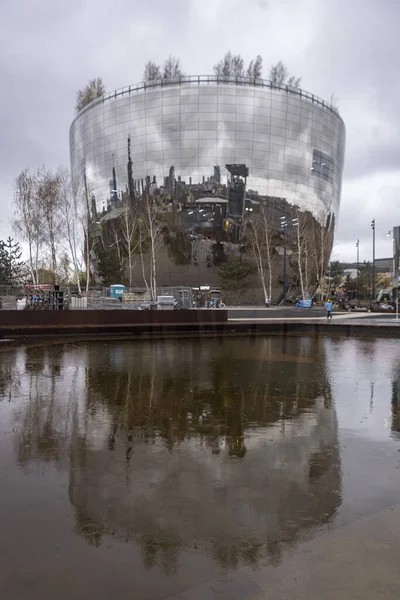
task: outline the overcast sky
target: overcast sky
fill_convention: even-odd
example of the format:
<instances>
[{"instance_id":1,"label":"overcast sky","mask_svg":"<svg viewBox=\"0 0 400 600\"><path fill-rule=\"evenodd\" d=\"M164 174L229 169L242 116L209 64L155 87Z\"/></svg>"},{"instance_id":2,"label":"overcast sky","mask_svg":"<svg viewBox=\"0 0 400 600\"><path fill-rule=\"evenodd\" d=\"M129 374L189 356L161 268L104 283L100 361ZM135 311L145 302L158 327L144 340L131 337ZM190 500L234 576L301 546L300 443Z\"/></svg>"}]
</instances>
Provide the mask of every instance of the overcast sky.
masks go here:
<instances>
[{"instance_id":1,"label":"overcast sky","mask_svg":"<svg viewBox=\"0 0 400 600\"><path fill-rule=\"evenodd\" d=\"M360 260L370 260L372 255L371 219L376 218L377 257L390 256L392 249L391 239L386 238L387 231L400 222L400 80L398 76L400 7L399 0L335 0L331 2L316 0L16 0L9 2L2 1L0 25L0 196L1 200L0 239L10 232L14 179L24 167L69 165L68 130L74 114L76 90L84 86L90 78L102 76L108 91L140 81L145 63L149 58L161 63L170 54L180 57L186 74L207 74L228 49L243 55L247 62L258 54L263 55L265 76L271 63L282 60L292 73L302 77L302 87L326 99L334 94L347 129L345 168L341 208L332 259L356 260L355 240L360 239Z\"/></svg>"}]
</instances>

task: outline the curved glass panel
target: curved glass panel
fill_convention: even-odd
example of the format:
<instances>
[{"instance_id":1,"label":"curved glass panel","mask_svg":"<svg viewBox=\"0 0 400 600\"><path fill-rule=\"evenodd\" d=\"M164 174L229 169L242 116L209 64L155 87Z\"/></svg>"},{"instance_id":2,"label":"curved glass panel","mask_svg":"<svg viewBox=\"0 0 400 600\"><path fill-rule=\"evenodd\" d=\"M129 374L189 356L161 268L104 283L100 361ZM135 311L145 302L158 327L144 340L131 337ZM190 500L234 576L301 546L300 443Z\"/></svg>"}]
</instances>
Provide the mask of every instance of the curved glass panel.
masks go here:
<instances>
[{"instance_id":1,"label":"curved glass panel","mask_svg":"<svg viewBox=\"0 0 400 600\"><path fill-rule=\"evenodd\" d=\"M271 85L267 82L234 81L201 76L184 78L168 83L139 84L114 93L89 105L77 116L70 128L71 171L75 190L81 189L84 171L99 209L111 206L111 191L116 183L119 198L128 192L129 145L132 170L133 189L141 193L149 181L167 190L172 201L177 200L184 205L202 197L216 196L227 199L227 183L233 180L227 166L242 163L246 166L246 202L268 202L278 210L302 210L330 231L330 245L339 208L345 143L345 127L341 118L333 108L308 92Z\"/></svg>"}]
</instances>

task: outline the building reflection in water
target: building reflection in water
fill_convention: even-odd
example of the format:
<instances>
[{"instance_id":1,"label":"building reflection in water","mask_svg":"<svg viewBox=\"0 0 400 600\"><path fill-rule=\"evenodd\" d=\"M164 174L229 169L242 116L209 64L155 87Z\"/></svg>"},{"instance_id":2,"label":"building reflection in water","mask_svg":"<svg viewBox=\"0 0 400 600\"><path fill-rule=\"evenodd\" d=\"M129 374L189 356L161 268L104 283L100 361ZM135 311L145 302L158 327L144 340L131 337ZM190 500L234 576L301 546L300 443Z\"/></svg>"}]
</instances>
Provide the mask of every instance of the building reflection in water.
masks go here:
<instances>
[{"instance_id":1,"label":"building reflection in water","mask_svg":"<svg viewBox=\"0 0 400 600\"><path fill-rule=\"evenodd\" d=\"M100 545L106 535L138 545L146 567L159 566L167 575L177 571L182 551L196 552L210 556L223 568L279 562L283 549L313 534L315 528L331 520L341 501L341 472L336 418L325 367L324 340L301 338L269 338L236 340L173 341L146 343L113 343L61 346L20 351L18 366L27 403L16 415L20 464L54 461L59 469L69 469L69 498L75 510L77 532L93 545Z\"/></svg>"},{"instance_id":2,"label":"building reflection in water","mask_svg":"<svg viewBox=\"0 0 400 600\"><path fill-rule=\"evenodd\" d=\"M397 368L394 369L394 374L392 380L392 392L391 415L391 425L392 437L400 441L400 365L397 365Z\"/></svg>"}]
</instances>

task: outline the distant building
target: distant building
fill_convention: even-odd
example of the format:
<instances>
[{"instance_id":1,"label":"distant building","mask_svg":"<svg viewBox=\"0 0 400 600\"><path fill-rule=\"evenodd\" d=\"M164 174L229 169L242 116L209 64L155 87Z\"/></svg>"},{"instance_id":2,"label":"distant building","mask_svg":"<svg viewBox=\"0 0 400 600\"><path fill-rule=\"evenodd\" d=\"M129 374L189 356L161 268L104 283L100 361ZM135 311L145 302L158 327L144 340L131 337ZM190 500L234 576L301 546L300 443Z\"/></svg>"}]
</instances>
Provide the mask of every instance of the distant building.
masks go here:
<instances>
[{"instance_id":1,"label":"distant building","mask_svg":"<svg viewBox=\"0 0 400 600\"><path fill-rule=\"evenodd\" d=\"M351 279L356 279L357 277L357 269L347 268L348 269L344 269L343 272L344 277L350 276Z\"/></svg>"}]
</instances>

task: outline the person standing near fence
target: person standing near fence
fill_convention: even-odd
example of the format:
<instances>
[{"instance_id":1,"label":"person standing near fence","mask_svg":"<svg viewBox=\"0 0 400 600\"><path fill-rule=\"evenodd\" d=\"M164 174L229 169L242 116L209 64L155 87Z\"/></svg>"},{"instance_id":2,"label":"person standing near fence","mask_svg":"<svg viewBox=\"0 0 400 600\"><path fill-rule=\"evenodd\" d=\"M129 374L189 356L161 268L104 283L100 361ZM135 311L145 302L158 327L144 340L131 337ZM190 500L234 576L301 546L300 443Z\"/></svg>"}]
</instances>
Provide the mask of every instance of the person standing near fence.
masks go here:
<instances>
[{"instance_id":1,"label":"person standing near fence","mask_svg":"<svg viewBox=\"0 0 400 600\"><path fill-rule=\"evenodd\" d=\"M333 307L332 303L330 299L328 299L328 301L326 303L325 308L327 315L327 320L332 319L332 311Z\"/></svg>"}]
</instances>

